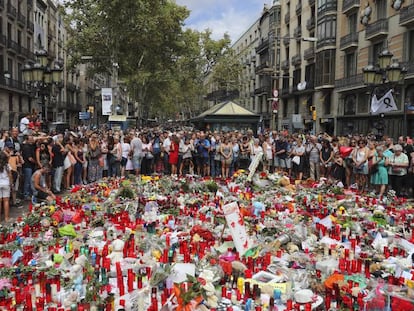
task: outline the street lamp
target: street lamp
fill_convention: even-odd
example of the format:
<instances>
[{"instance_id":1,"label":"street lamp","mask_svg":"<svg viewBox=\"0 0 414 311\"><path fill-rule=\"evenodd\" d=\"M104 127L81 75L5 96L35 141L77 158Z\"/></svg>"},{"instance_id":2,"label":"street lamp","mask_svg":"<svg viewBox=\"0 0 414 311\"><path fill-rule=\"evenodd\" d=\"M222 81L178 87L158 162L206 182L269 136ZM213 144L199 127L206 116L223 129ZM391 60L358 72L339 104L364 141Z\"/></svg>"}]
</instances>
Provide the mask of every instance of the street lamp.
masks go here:
<instances>
[{"instance_id":1,"label":"street lamp","mask_svg":"<svg viewBox=\"0 0 414 311\"><path fill-rule=\"evenodd\" d=\"M363 73L363 80L366 85L372 89L370 96L371 110L371 114L379 114L382 119L385 112L396 110L396 109L392 104L394 101L392 91L395 86L402 81L405 75L406 71L400 64L397 59L393 59L393 55L386 47L378 56L378 64L369 64L362 69ZM383 128L383 123L381 119L379 123L380 128L377 128L378 131ZM404 114L406 113L404 107Z\"/></svg>"},{"instance_id":2,"label":"street lamp","mask_svg":"<svg viewBox=\"0 0 414 311\"><path fill-rule=\"evenodd\" d=\"M60 66L56 65L51 69L49 65L48 54L44 49L35 53L37 61L34 65L26 64L23 70L23 78L27 86L30 93L35 93L35 98L41 97L42 118L47 121L47 114L48 102L50 102L52 97L56 94L56 90L61 88L63 80L62 74L63 70Z\"/></svg>"}]
</instances>

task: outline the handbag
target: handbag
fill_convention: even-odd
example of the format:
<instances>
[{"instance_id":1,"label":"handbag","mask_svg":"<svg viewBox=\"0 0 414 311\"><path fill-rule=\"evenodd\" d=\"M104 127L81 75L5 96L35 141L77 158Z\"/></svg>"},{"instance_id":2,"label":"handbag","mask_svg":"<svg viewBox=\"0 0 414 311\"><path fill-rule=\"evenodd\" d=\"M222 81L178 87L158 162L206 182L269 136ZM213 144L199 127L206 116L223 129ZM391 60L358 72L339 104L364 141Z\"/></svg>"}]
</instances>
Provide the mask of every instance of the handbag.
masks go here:
<instances>
[{"instance_id":1,"label":"handbag","mask_svg":"<svg viewBox=\"0 0 414 311\"><path fill-rule=\"evenodd\" d=\"M153 159L154 157L155 156L151 153L153 152L146 152L145 157L147 159Z\"/></svg>"},{"instance_id":2,"label":"handbag","mask_svg":"<svg viewBox=\"0 0 414 311\"><path fill-rule=\"evenodd\" d=\"M370 175L377 173L378 171L378 165L377 163L375 164L370 166L369 169L369 174L372 174Z\"/></svg>"},{"instance_id":3,"label":"handbag","mask_svg":"<svg viewBox=\"0 0 414 311\"><path fill-rule=\"evenodd\" d=\"M292 158L292 162L296 164L297 165L299 165L301 160L299 156L295 155L297 156L295 156Z\"/></svg>"}]
</instances>

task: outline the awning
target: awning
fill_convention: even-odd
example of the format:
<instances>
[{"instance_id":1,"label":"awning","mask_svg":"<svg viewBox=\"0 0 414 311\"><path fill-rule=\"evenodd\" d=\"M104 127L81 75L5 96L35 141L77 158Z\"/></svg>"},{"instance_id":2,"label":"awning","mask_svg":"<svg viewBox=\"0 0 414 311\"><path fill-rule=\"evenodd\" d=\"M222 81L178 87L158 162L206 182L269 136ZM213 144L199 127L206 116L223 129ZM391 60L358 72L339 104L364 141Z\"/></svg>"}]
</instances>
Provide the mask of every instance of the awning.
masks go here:
<instances>
[{"instance_id":1,"label":"awning","mask_svg":"<svg viewBox=\"0 0 414 311\"><path fill-rule=\"evenodd\" d=\"M109 122L125 122L127 118L127 116L125 115L110 115L108 119Z\"/></svg>"}]
</instances>

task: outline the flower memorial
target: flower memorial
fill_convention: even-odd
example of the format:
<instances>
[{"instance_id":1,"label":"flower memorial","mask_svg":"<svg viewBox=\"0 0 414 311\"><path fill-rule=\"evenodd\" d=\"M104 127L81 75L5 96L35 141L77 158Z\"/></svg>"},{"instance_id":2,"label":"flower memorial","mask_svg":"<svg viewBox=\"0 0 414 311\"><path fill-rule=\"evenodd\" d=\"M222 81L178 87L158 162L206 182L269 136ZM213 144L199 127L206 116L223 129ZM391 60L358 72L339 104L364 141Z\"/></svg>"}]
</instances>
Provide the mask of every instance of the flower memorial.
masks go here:
<instances>
[{"instance_id":1,"label":"flower memorial","mask_svg":"<svg viewBox=\"0 0 414 311\"><path fill-rule=\"evenodd\" d=\"M413 259L414 249L413 208L411 203L390 193L382 202L354 191L346 190L325 180L296 182L280 174L258 173L249 181L248 172L239 170L229 180L205 178L189 175L184 177L134 176L124 179L105 179L89 185L74 187L68 195L59 198L52 204L34 204L29 212L11 225L0 227L0 306L2 310L140 310L144 311L247 310L414 310L414 278Z\"/></svg>"}]
</instances>

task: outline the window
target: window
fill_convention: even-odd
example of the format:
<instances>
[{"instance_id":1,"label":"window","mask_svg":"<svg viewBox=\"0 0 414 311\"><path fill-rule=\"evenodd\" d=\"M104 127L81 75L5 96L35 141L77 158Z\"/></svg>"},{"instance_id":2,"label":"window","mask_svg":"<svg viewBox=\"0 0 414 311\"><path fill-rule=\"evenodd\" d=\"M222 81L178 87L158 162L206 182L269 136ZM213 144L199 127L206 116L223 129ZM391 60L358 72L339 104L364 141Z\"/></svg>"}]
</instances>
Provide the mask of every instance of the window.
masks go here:
<instances>
[{"instance_id":1,"label":"window","mask_svg":"<svg viewBox=\"0 0 414 311\"><path fill-rule=\"evenodd\" d=\"M317 35L318 39L317 43L318 47L322 46L326 44L335 44L336 40L336 16L329 15L331 16L325 16L319 19L318 18L317 29Z\"/></svg>"},{"instance_id":2,"label":"window","mask_svg":"<svg viewBox=\"0 0 414 311\"><path fill-rule=\"evenodd\" d=\"M329 93L325 93L323 99L323 104L324 114L327 115L331 114L331 92L327 92Z\"/></svg>"},{"instance_id":3,"label":"window","mask_svg":"<svg viewBox=\"0 0 414 311\"><path fill-rule=\"evenodd\" d=\"M354 95L347 95L344 99L344 115L355 115L356 109L356 96Z\"/></svg>"},{"instance_id":4,"label":"window","mask_svg":"<svg viewBox=\"0 0 414 311\"><path fill-rule=\"evenodd\" d=\"M359 93L357 99L357 112L360 113L368 113L370 109L370 103L371 105L370 99L370 95L365 93Z\"/></svg>"},{"instance_id":5,"label":"window","mask_svg":"<svg viewBox=\"0 0 414 311\"><path fill-rule=\"evenodd\" d=\"M378 64L378 57L380 53L384 50L384 46L385 46L383 41L375 44L370 47L371 51L370 55L370 63L375 65Z\"/></svg>"},{"instance_id":6,"label":"window","mask_svg":"<svg viewBox=\"0 0 414 311\"><path fill-rule=\"evenodd\" d=\"M414 61L414 29L407 34L408 35L407 42L408 48L406 52L407 58L406 56L406 60L411 62Z\"/></svg>"},{"instance_id":7,"label":"window","mask_svg":"<svg viewBox=\"0 0 414 311\"><path fill-rule=\"evenodd\" d=\"M337 8L337 1L335 0L318 0L317 3L317 7L318 13L322 13L329 10L336 10Z\"/></svg>"},{"instance_id":8,"label":"window","mask_svg":"<svg viewBox=\"0 0 414 311\"><path fill-rule=\"evenodd\" d=\"M349 33L356 33L358 28L358 18L356 13L355 13L348 16L348 27Z\"/></svg>"},{"instance_id":9,"label":"window","mask_svg":"<svg viewBox=\"0 0 414 311\"><path fill-rule=\"evenodd\" d=\"M354 51L353 53L349 53L345 55L345 62L344 66L345 70L345 78L348 78L356 75L356 55Z\"/></svg>"},{"instance_id":10,"label":"window","mask_svg":"<svg viewBox=\"0 0 414 311\"><path fill-rule=\"evenodd\" d=\"M316 54L316 74L315 72L316 78L316 86L330 85L334 85L335 73L335 50L326 50Z\"/></svg>"},{"instance_id":11,"label":"window","mask_svg":"<svg viewBox=\"0 0 414 311\"><path fill-rule=\"evenodd\" d=\"M297 87L297 86L300 82L301 84L301 70L300 68L293 71L293 86L296 91Z\"/></svg>"},{"instance_id":12,"label":"window","mask_svg":"<svg viewBox=\"0 0 414 311\"><path fill-rule=\"evenodd\" d=\"M315 71L315 64L313 63L308 65L307 65L305 69L305 79L307 86L305 87L309 88L313 88L314 87Z\"/></svg>"},{"instance_id":13,"label":"window","mask_svg":"<svg viewBox=\"0 0 414 311\"><path fill-rule=\"evenodd\" d=\"M299 102L299 96L296 96L294 100L295 100L294 105L294 114L299 114L300 105Z\"/></svg>"},{"instance_id":14,"label":"window","mask_svg":"<svg viewBox=\"0 0 414 311\"><path fill-rule=\"evenodd\" d=\"M387 17L387 0L377 0L375 1L376 5L377 20L383 19Z\"/></svg>"},{"instance_id":15,"label":"window","mask_svg":"<svg viewBox=\"0 0 414 311\"><path fill-rule=\"evenodd\" d=\"M282 107L283 105L283 110L282 114L285 119L287 116L287 111L288 107L287 103L288 104L287 100L283 100L283 104Z\"/></svg>"},{"instance_id":16,"label":"window","mask_svg":"<svg viewBox=\"0 0 414 311\"><path fill-rule=\"evenodd\" d=\"M8 59L8 65L7 70L10 74L10 75L13 79L13 59L9 58Z\"/></svg>"}]
</instances>

